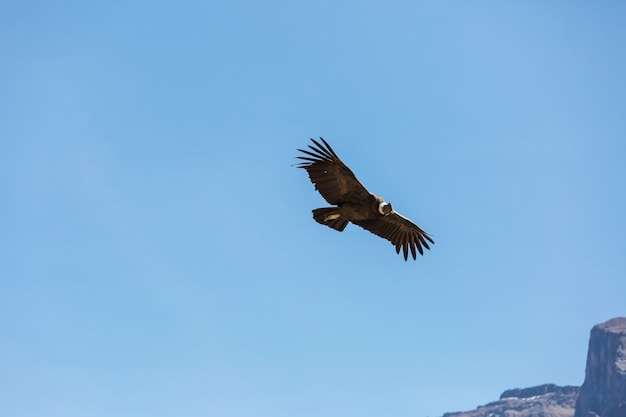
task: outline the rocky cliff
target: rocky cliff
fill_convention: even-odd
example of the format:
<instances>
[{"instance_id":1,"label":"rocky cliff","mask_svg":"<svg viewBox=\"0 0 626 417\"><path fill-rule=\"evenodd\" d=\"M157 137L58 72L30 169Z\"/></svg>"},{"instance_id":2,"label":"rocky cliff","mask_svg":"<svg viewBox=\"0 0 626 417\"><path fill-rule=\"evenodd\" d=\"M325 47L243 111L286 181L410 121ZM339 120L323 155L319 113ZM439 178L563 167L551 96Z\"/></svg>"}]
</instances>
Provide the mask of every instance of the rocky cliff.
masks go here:
<instances>
[{"instance_id":1,"label":"rocky cliff","mask_svg":"<svg viewBox=\"0 0 626 417\"><path fill-rule=\"evenodd\" d=\"M626 318L616 318L592 327L589 343L585 377L576 406L575 417L588 417L594 415L602 417L626 417Z\"/></svg>"},{"instance_id":2,"label":"rocky cliff","mask_svg":"<svg viewBox=\"0 0 626 417\"><path fill-rule=\"evenodd\" d=\"M569 386L561 387L550 383L530 388L505 390L498 400L479 407L475 410L464 412L445 413L443 417L626 417L626 318L616 318L592 327L589 343L585 379L582 387Z\"/></svg>"},{"instance_id":3,"label":"rocky cliff","mask_svg":"<svg viewBox=\"0 0 626 417\"><path fill-rule=\"evenodd\" d=\"M551 383L530 388L506 390L501 396L499 400L479 407L475 410L465 412L447 413L442 417L573 417L575 404L581 388L573 386L558 386Z\"/></svg>"}]
</instances>

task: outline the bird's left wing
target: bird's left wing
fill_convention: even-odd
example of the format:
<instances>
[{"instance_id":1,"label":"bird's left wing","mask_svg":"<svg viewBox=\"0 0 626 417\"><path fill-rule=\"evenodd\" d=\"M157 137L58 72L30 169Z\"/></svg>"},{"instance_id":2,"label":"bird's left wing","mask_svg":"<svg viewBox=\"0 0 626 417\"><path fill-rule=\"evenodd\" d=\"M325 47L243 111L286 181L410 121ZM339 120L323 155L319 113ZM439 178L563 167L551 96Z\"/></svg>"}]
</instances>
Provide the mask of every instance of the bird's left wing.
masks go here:
<instances>
[{"instance_id":1,"label":"bird's left wing","mask_svg":"<svg viewBox=\"0 0 626 417\"><path fill-rule=\"evenodd\" d=\"M310 150L297 149L305 155L296 157L304 161L296 165L296 166L307 170L310 180L326 201L331 204L338 205L343 202L350 201L362 201L369 197L369 192L359 181L354 174L341 160L326 141L320 137L323 144L313 139L310 140L317 146L308 145Z\"/></svg>"},{"instance_id":2,"label":"bird's left wing","mask_svg":"<svg viewBox=\"0 0 626 417\"><path fill-rule=\"evenodd\" d=\"M434 244L432 238L422 229L407 218L394 211L389 214L375 219L352 222L363 228L381 237L390 241L396 248L396 252L399 253L402 247L405 262L408 258L409 249L414 260L416 259L416 250L423 256L423 248L430 249L428 243Z\"/></svg>"}]
</instances>

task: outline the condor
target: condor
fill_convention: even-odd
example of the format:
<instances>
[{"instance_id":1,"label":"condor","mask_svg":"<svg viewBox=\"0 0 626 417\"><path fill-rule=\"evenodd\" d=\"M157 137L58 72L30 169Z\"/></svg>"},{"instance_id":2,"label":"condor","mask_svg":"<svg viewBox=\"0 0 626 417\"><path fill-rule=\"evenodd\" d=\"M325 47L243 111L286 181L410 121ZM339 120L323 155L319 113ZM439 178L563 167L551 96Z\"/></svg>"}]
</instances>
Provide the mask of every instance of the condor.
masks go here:
<instances>
[{"instance_id":1,"label":"condor","mask_svg":"<svg viewBox=\"0 0 626 417\"><path fill-rule=\"evenodd\" d=\"M417 251L423 256L423 248L430 249L428 243L435 244L426 232L407 218L394 211L390 203L385 202L381 197L371 193L362 185L350 169L344 164L325 140L320 137L321 143L311 138L315 146L308 145L309 150L297 149L307 156L297 156L304 161L295 165L306 170L312 183L326 201L336 207L319 208L312 211L314 219L319 223L330 227L341 232L351 222L391 242L395 247L398 254L402 248L405 261L407 260L409 251L415 261Z\"/></svg>"}]
</instances>

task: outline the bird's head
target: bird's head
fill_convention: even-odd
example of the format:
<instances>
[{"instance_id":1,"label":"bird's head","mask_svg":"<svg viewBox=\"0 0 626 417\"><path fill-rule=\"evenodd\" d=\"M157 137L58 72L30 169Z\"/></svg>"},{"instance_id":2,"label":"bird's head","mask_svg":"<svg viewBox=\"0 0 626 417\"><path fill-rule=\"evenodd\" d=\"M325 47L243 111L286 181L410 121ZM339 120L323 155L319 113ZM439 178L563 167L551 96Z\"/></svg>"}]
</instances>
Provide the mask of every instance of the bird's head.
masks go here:
<instances>
[{"instance_id":1,"label":"bird's head","mask_svg":"<svg viewBox=\"0 0 626 417\"><path fill-rule=\"evenodd\" d=\"M381 215L385 216L389 214L393 211L392 206L391 204L383 201L382 200L379 204L378 210Z\"/></svg>"}]
</instances>

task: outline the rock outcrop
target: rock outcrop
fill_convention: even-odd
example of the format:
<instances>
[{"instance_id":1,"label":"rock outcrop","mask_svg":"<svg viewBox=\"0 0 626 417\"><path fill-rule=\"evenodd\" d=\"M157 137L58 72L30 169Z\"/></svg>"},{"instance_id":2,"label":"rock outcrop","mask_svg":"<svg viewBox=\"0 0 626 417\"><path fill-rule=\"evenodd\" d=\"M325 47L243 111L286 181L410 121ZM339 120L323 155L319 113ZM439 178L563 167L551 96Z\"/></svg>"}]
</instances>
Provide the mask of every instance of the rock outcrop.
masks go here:
<instances>
[{"instance_id":1,"label":"rock outcrop","mask_svg":"<svg viewBox=\"0 0 626 417\"><path fill-rule=\"evenodd\" d=\"M626 417L626 318L616 318L592 327L589 343L585 377L576 406L575 417L588 417L596 415L602 417Z\"/></svg>"},{"instance_id":2,"label":"rock outcrop","mask_svg":"<svg viewBox=\"0 0 626 417\"><path fill-rule=\"evenodd\" d=\"M505 390L499 400L479 407L474 411L445 413L443 417L626 417L626 318L615 318L595 326L591 330L584 383L581 387L546 384L530 388Z\"/></svg>"},{"instance_id":3,"label":"rock outcrop","mask_svg":"<svg viewBox=\"0 0 626 417\"><path fill-rule=\"evenodd\" d=\"M531 388L507 390L500 396L500 400L479 407L475 410L465 412L445 413L443 417L573 417L576 403L580 388L573 386L559 386L552 384L545 384Z\"/></svg>"},{"instance_id":4,"label":"rock outcrop","mask_svg":"<svg viewBox=\"0 0 626 417\"><path fill-rule=\"evenodd\" d=\"M561 387L554 384L545 384L534 387L521 389L519 388L504 391L499 398L502 399L512 397L523 398L527 398L544 395L550 393L554 392L566 395L573 394L578 395L580 388L575 386L567 386Z\"/></svg>"}]
</instances>

